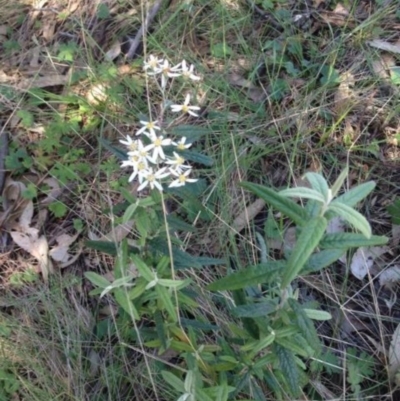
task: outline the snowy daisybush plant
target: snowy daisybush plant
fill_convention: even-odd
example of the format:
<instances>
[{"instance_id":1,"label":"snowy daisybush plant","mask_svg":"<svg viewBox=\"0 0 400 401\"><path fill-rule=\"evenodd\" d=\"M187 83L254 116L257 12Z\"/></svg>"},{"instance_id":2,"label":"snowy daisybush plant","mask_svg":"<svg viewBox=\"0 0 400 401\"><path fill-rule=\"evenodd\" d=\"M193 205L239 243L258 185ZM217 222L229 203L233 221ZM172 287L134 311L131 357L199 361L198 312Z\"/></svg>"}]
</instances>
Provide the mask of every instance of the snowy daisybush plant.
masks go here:
<instances>
[{"instance_id":1,"label":"snowy daisybush plant","mask_svg":"<svg viewBox=\"0 0 400 401\"><path fill-rule=\"evenodd\" d=\"M139 120L141 126L132 137L128 135L125 140L120 140L120 144L126 145L128 158L122 162L121 167L130 169L129 183L137 179L139 185L137 190L141 191L147 188L163 191L163 184L167 182L169 187L178 187L198 181L192 176L192 167L179 152L189 149L192 143L187 142L186 136L177 140L169 136L167 131L162 126L165 115L169 113L171 117L176 115L180 117L199 117L200 106L193 104L191 93L187 93L182 104L172 104L167 107L167 87L176 79L182 78L183 80L195 82L200 80L199 76L195 74L194 65L190 65L184 60L175 66L171 66L169 60L150 55L144 63L143 68L148 77L155 79L158 84L163 100L160 114L156 119ZM166 154L165 148L175 148L171 154Z\"/></svg>"}]
</instances>

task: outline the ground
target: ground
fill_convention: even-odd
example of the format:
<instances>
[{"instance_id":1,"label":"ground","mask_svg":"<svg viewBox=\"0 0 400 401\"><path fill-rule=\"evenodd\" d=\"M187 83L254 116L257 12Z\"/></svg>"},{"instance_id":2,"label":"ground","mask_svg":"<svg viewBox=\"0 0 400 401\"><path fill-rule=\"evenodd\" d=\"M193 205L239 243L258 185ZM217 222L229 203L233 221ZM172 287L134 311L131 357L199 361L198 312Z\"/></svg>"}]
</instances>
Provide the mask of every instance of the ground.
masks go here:
<instances>
[{"instance_id":1,"label":"ground","mask_svg":"<svg viewBox=\"0 0 400 401\"><path fill-rule=\"evenodd\" d=\"M269 254L278 260L293 243L296 232L289 222L241 186L243 180L277 189L308 185L303 175L307 172L321 173L331 185L346 167L349 172L344 185L346 191L371 180L377 186L356 208L368 220L374 234L388 237L388 243L371 250L368 273L358 278L352 254L320 271L297 278L293 287L304 304L316 304L334 318L315 325L324 350L324 366L316 357L303 360L309 377L298 399L396 399L397 339L400 311L397 300L399 226L400 56L400 13L397 1L193 0L147 1L131 0L17 0L0 2L0 186L2 193L0 275L0 400L174 400L179 398L179 382L161 372L167 368L187 382L190 370L175 347L159 352L154 327L169 330L168 340L192 345L195 329L174 329L175 307L159 289L160 302L149 296L142 305L146 313L136 320L123 305L117 290L110 289L101 294L103 279L111 284L122 270L136 277L139 272L121 256L120 244L152 253L165 253L158 238L165 238L182 252L173 254L177 269L167 279L191 280L203 296L190 305L191 292L184 293L179 301L188 304L183 316L209 326L203 339L209 348L200 367L210 386L214 376L206 369L215 345L223 349L214 325L232 329L227 313L230 296L223 300L207 294L206 285L234 269L259 263L264 253L258 236L265 238ZM137 181L128 182L130 173L119 166L127 154L120 142L136 132L144 120L186 97L187 84L177 78L164 94L142 67L151 54L177 64L186 59L200 79L189 86L192 104L199 105L198 116L184 115L177 121L167 114L161 126L193 143L190 157L196 181L186 192L171 191L162 196L139 190ZM213 395L206 399L292 399L285 389L274 392L272 383L247 386L233 396ZM149 319L150 309L165 302L163 313ZM153 9L154 13L142 37L136 35ZM222 368L217 377L235 382ZM167 316L169 320L165 327L156 320ZM366 253L360 255L365 268ZM119 282L119 290L130 283Z\"/></svg>"}]
</instances>

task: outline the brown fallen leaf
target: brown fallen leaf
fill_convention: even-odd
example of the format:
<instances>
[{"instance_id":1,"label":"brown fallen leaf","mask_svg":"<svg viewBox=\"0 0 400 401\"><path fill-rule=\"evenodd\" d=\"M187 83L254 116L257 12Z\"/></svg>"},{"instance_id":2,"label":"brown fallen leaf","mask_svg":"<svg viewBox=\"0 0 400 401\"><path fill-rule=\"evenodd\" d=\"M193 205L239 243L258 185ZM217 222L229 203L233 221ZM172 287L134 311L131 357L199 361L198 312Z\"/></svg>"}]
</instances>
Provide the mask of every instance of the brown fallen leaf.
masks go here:
<instances>
[{"instance_id":1,"label":"brown fallen leaf","mask_svg":"<svg viewBox=\"0 0 400 401\"><path fill-rule=\"evenodd\" d=\"M80 255L82 249L80 249L73 255L69 254L70 247L76 240L80 233L75 234L77 235L72 236L65 234L60 235L56 239L57 245L52 248L49 252L49 254L53 260L60 263L60 268L64 268L70 265L75 262Z\"/></svg>"},{"instance_id":2,"label":"brown fallen leaf","mask_svg":"<svg viewBox=\"0 0 400 401\"><path fill-rule=\"evenodd\" d=\"M246 207L247 208L237 216L234 220L232 224L233 228L237 231L239 232L248 225L249 221L253 220L256 215L263 209L265 205L265 201L261 199L257 199L256 201Z\"/></svg>"},{"instance_id":3,"label":"brown fallen leaf","mask_svg":"<svg viewBox=\"0 0 400 401\"><path fill-rule=\"evenodd\" d=\"M104 59L107 61L112 61L118 57L120 55L121 51L121 45L119 41L114 42L112 45L107 51L104 56Z\"/></svg>"},{"instance_id":4,"label":"brown fallen leaf","mask_svg":"<svg viewBox=\"0 0 400 401\"><path fill-rule=\"evenodd\" d=\"M66 75L47 75L49 76L37 77L30 79L23 79L18 82L17 88L21 90L28 90L34 88L40 88L54 86L61 86L66 85L69 81L69 77Z\"/></svg>"},{"instance_id":5,"label":"brown fallen leaf","mask_svg":"<svg viewBox=\"0 0 400 401\"><path fill-rule=\"evenodd\" d=\"M367 41L367 44L371 46L380 50L382 50L398 54L400 54L400 44L393 44L383 40L377 39L371 41Z\"/></svg>"},{"instance_id":6,"label":"brown fallen leaf","mask_svg":"<svg viewBox=\"0 0 400 401\"><path fill-rule=\"evenodd\" d=\"M39 231L35 228L28 227L24 227L22 231L11 231L10 234L15 243L21 248L33 256L39 263L40 270L42 273L44 280L47 284L49 275L54 272L53 267L51 261L48 257L48 244L47 240L43 235L39 237Z\"/></svg>"}]
</instances>

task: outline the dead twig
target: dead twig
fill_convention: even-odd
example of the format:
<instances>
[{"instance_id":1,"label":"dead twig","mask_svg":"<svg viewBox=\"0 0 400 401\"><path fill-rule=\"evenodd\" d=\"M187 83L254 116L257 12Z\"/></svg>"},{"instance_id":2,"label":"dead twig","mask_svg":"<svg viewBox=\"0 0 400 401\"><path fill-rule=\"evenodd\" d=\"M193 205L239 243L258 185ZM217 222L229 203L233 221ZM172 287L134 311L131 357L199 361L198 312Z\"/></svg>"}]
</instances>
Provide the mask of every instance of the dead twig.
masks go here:
<instances>
[{"instance_id":1,"label":"dead twig","mask_svg":"<svg viewBox=\"0 0 400 401\"><path fill-rule=\"evenodd\" d=\"M133 58L139 46L142 39L142 37L145 31L146 31L156 15L160 8L162 3L162 0L157 0L150 11L147 15L144 22L143 22L134 39L131 41L129 49L126 55L126 59L130 59Z\"/></svg>"}]
</instances>

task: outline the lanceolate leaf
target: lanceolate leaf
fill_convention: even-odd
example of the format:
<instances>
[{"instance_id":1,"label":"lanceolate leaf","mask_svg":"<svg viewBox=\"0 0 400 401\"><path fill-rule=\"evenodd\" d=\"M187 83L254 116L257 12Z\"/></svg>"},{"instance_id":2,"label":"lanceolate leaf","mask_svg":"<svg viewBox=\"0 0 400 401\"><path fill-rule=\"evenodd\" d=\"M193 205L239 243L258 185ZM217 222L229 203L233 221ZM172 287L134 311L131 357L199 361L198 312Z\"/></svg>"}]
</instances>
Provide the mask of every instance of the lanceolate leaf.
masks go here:
<instances>
[{"instance_id":1,"label":"lanceolate leaf","mask_svg":"<svg viewBox=\"0 0 400 401\"><path fill-rule=\"evenodd\" d=\"M300 235L288 261L282 280L281 288L286 288L290 283L298 274L300 272L310 256L318 245L324 233L327 226L327 220L323 217L312 218L303 228Z\"/></svg>"},{"instance_id":2,"label":"lanceolate leaf","mask_svg":"<svg viewBox=\"0 0 400 401\"><path fill-rule=\"evenodd\" d=\"M90 282L98 287L103 289L110 286L111 284L107 279L94 272L91 272L89 271L84 273L85 276Z\"/></svg>"},{"instance_id":3,"label":"lanceolate leaf","mask_svg":"<svg viewBox=\"0 0 400 401\"><path fill-rule=\"evenodd\" d=\"M317 191L313 189L302 187L299 187L295 188L290 188L283 190L279 192L279 195L283 196L288 197L311 199L318 201L322 203L325 203L325 198L322 194Z\"/></svg>"},{"instance_id":4,"label":"lanceolate leaf","mask_svg":"<svg viewBox=\"0 0 400 401\"><path fill-rule=\"evenodd\" d=\"M312 255L307 262L301 272L301 274L306 274L312 272L316 272L324 268L329 266L335 262L345 253L345 249L326 249Z\"/></svg>"},{"instance_id":5,"label":"lanceolate leaf","mask_svg":"<svg viewBox=\"0 0 400 401\"><path fill-rule=\"evenodd\" d=\"M247 182L243 182L241 185L245 188L252 192L289 218L298 225L302 226L305 224L307 217L306 213L302 207L301 207L293 201L280 195L275 191L271 189L264 186Z\"/></svg>"},{"instance_id":6,"label":"lanceolate leaf","mask_svg":"<svg viewBox=\"0 0 400 401\"><path fill-rule=\"evenodd\" d=\"M368 222L365 217L351 207L350 207L345 204L334 201L329 206L328 210L333 211L337 215L341 217L358 230L362 233L368 238L370 238L372 234L371 228Z\"/></svg>"},{"instance_id":7,"label":"lanceolate leaf","mask_svg":"<svg viewBox=\"0 0 400 401\"><path fill-rule=\"evenodd\" d=\"M326 234L322 239L320 243L320 248L331 249L345 249L371 246L375 246L384 245L388 242L388 238L385 236L372 236L368 238L361 234L351 233L336 233L334 234Z\"/></svg>"},{"instance_id":8,"label":"lanceolate leaf","mask_svg":"<svg viewBox=\"0 0 400 401\"><path fill-rule=\"evenodd\" d=\"M287 381L292 396L296 398L299 393L299 375L293 353L280 345L275 343L274 348L279 360L281 370Z\"/></svg>"},{"instance_id":9,"label":"lanceolate leaf","mask_svg":"<svg viewBox=\"0 0 400 401\"><path fill-rule=\"evenodd\" d=\"M322 175L316 173L310 172L309 172L304 175L310 183L313 189L322 194L325 199L326 203L329 199L330 195L330 191L327 183L325 179Z\"/></svg>"},{"instance_id":10,"label":"lanceolate leaf","mask_svg":"<svg viewBox=\"0 0 400 401\"><path fill-rule=\"evenodd\" d=\"M284 261L271 261L266 263L239 270L225 277L210 284L207 288L211 291L236 290L267 282L273 279L272 275L284 267L285 263Z\"/></svg>"},{"instance_id":11,"label":"lanceolate leaf","mask_svg":"<svg viewBox=\"0 0 400 401\"><path fill-rule=\"evenodd\" d=\"M125 160L129 158L128 157L127 152L123 151L118 148L111 145L110 141L107 140L103 138L100 138L99 141L103 147L104 147L111 152L118 158L121 160Z\"/></svg>"},{"instance_id":12,"label":"lanceolate leaf","mask_svg":"<svg viewBox=\"0 0 400 401\"><path fill-rule=\"evenodd\" d=\"M157 285L156 286L156 291L160 301L165 308L172 319L175 323L178 320L177 315L176 309L174 306L172 301L172 297L168 290L164 287Z\"/></svg>"},{"instance_id":13,"label":"lanceolate leaf","mask_svg":"<svg viewBox=\"0 0 400 401\"><path fill-rule=\"evenodd\" d=\"M233 309L233 313L238 317L260 317L265 316L275 311L278 303L277 301L268 300L263 302L245 305L238 306Z\"/></svg>"},{"instance_id":14,"label":"lanceolate leaf","mask_svg":"<svg viewBox=\"0 0 400 401\"><path fill-rule=\"evenodd\" d=\"M339 202L353 208L356 204L362 200L375 188L376 184L373 180L359 185L353 188L347 192L336 198L334 202Z\"/></svg>"},{"instance_id":15,"label":"lanceolate leaf","mask_svg":"<svg viewBox=\"0 0 400 401\"><path fill-rule=\"evenodd\" d=\"M311 319L307 315L304 310L298 302L295 299L291 298L288 301L290 306L294 312L297 325L310 347L312 347L315 351L320 352L321 350L321 344L319 340L317 332L313 323Z\"/></svg>"},{"instance_id":16,"label":"lanceolate leaf","mask_svg":"<svg viewBox=\"0 0 400 401\"><path fill-rule=\"evenodd\" d=\"M334 196L335 198L339 191L348 175L349 169L348 171L348 167L346 167L340 174L331 188L333 198Z\"/></svg>"},{"instance_id":17,"label":"lanceolate leaf","mask_svg":"<svg viewBox=\"0 0 400 401\"><path fill-rule=\"evenodd\" d=\"M167 383L177 391L183 393L184 391L184 382L180 379L170 372L166 371L162 371L161 374L165 382Z\"/></svg>"}]
</instances>

